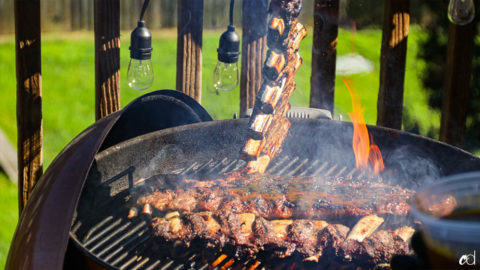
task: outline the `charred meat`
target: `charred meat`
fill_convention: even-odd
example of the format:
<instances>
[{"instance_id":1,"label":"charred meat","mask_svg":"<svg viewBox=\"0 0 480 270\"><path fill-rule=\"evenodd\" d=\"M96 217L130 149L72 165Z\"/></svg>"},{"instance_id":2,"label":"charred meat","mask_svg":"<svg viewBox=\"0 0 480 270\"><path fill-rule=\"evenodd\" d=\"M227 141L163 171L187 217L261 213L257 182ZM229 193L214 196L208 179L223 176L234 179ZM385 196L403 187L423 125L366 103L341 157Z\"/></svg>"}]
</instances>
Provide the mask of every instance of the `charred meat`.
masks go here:
<instances>
[{"instance_id":1,"label":"charred meat","mask_svg":"<svg viewBox=\"0 0 480 270\"><path fill-rule=\"evenodd\" d=\"M302 63L302 59L298 53L300 43L306 35L306 29L297 19L302 6L301 0L275 0L271 2L269 12L270 16L267 39L267 44L269 48L263 69L263 83L256 98L249 124L248 138L240 152L240 157L248 162L245 169L250 172L263 173L275 155L280 152L291 124L285 116L290 107L289 98L296 87L294 81L295 73Z\"/></svg>"},{"instance_id":2,"label":"charred meat","mask_svg":"<svg viewBox=\"0 0 480 270\"><path fill-rule=\"evenodd\" d=\"M373 265L388 262L393 254L407 254L409 250L407 240L401 237L390 230L379 230L375 232L371 231L361 241L347 237L351 234L349 227L339 224L330 224L321 220L307 220L303 219L291 220L267 220L249 213L234 213L225 211L217 215L207 211L202 211L179 216L175 214L168 217L157 217L152 220L152 227L155 235L166 241L181 241L188 246L194 239L203 241L207 247L220 249L228 245L234 245L240 254L250 256L262 251L272 252L280 258L290 256L295 252L301 255L305 261L316 261L333 258L345 262L353 262L363 265ZM373 215L367 218L382 220L378 217ZM357 226L364 226L364 223Z\"/></svg>"},{"instance_id":3,"label":"charred meat","mask_svg":"<svg viewBox=\"0 0 480 270\"><path fill-rule=\"evenodd\" d=\"M272 176L256 174L234 179L221 179L205 181L187 179L179 182L175 188L158 190L138 198L137 203L148 208L152 207L161 212L170 211L179 211L183 213L188 213L202 211L209 211L216 214L226 209L236 214L247 212L266 219L282 219L297 218L330 220L338 218L361 217L373 214L405 216L409 210L408 200L413 196L414 191L396 186L386 185L380 181L369 179L335 179L304 177Z\"/></svg>"}]
</instances>

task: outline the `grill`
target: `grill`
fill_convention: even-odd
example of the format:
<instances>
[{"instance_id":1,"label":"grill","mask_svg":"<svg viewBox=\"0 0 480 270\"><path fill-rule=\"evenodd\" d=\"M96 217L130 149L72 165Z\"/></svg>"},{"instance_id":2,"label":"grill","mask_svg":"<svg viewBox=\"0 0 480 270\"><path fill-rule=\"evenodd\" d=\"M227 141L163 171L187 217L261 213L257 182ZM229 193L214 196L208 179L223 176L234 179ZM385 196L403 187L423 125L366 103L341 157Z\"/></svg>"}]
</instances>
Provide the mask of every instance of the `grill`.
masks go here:
<instances>
[{"instance_id":1,"label":"grill","mask_svg":"<svg viewBox=\"0 0 480 270\"><path fill-rule=\"evenodd\" d=\"M145 188L151 185L161 187L180 178L210 178L242 167L245 162L236 158L245 134L247 121L243 119L207 122L162 130L137 137L111 147L98 154L88 176L72 225L70 236L76 247L102 266L112 269L256 269L317 268L322 266L317 263L305 262L295 255L281 260L266 253L257 253L255 257L240 257L233 246L220 250L203 250L196 248L176 248L174 244L162 243L153 237L150 227L149 216L141 215L131 219L127 218L129 210L134 204L135 194L145 192ZM281 155L276 158L267 170L267 174L299 176L327 176L333 178L363 177L366 171L356 169L351 144L352 124L328 120L295 119ZM439 176L480 168L478 159L464 152L441 143L400 132L376 127L368 127L382 150L388 170L385 178L398 183L402 186L412 188ZM406 151L411 155L407 161L403 160L401 153Z\"/></svg>"},{"instance_id":2,"label":"grill","mask_svg":"<svg viewBox=\"0 0 480 270\"><path fill-rule=\"evenodd\" d=\"M244 161L238 159L240 150L247 136L248 119L212 121L204 109L186 96L174 91L165 90L150 93L136 100L124 109L101 120L74 139L50 166L32 194L32 203L25 208L12 243L7 264L9 269L61 269L98 269L99 265L109 269L270 269L317 268L323 265L305 262L295 254L282 260L265 252L259 252L253 257L241 257L232 246L225 246L223 250L195 249L193 242L190 250L153 239L150 227L150 218L142 215L132 219L127 218L135 196L145 191L146 184L161 185L182 177L207 178L233 170L243 165ZM365 172L354 169L355 161L351 144L353 129L351 123L321 119L298 119L290 119L292 123L282 151L271 163L267 173L275 175L308 176L327 176L333 178L361 178ZM457 148L426 138L399 131L369 125L369 132L382 151L387 171L382 175L387 184L397 184L406 188L412 188L442 176L480 169L480 159ZM159 121L138 121L146 115ZM355 269L356 265L341 265L346 269ZM337 269L340 265L328 266Z\"/></svg>"},{"instance_id":3,"label":"grill","mask_svg":"<svg viewBox=\"0 0 480 270\"><path fill-rule=\"evenodd\" d=\"M188 251L176 258L169 252L173 246L166 244L162 246L153 237L149 227L148 217L127 218L129 208L128 203L113 213L98 215L91 219L79 219L75 220L70 234L75 243L81 248L87 251L89 255L103 265L119 269L206 269L210 267L221 269L230 267L251 269L268 267L283 269L287 266L299 266L308 264L294 258L279 260L269 259L267 254L259 254L257 258L240 258L236 256L234 249L221 252L217 251L206 254L200 254L193 250ZM298 156L292 157L284 156L271 165L267 173L273 175L306 176L327 176L335 178L343 177L347 178L364 176L365 172L360 170L339 166L335 164L302 158ZM105 209L115 209L119 202L129 200L131 194L137 192L145 182L149 185L164 185L162 176L154 176L147 180L133 181L134 167L129 168L92 189L99 192L92 197L100 197L103 190L109 190L110 197L105 200L98 208ZM220 160L211 159L203 163L195 162L185 167L174 170L168 176L172 178L218 176L245 166L245 160L224 158ZM310 265L318 267L318 263Z\"/></svg>"}]
</instances>

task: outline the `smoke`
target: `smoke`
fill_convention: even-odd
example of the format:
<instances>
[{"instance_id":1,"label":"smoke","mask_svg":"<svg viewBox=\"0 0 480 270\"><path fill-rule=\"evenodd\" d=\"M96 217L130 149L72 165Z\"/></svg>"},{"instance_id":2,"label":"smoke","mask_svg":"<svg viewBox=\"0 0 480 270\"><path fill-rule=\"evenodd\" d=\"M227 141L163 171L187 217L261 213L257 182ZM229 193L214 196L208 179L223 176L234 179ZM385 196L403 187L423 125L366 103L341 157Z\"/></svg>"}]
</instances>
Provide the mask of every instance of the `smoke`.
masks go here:
<instances>
[{"instance_id":1,"label":"smoke","mask_svg":"<svg viewBox=\"0 0 480 270\"><path fill-rule=\"evenodd\" d=\"M148 164L144 167L139 169L138 175L143 178L147 178L152 176L166 171L171 172L174 168L164 166L167 164L174 165L179 163L174 161L178 160L179 161L185 160L185 156L183 150L179 146L171 144L167 144L162 147L153 157L154 158L149 159Z\"/></svg>"},{"instance_id":2,"label":"smoke","mask_svg":"<svg viewBox=\"0 0 480 270\"><path fill-rule=\"evenodd\" d=\"M417 147L409 145L403 145L391 151L387 154L386 161L388 163L387 168L394 172L392 175L396 182L398 184L404 187L411 188L416 188L420 186L431 182L441 176L440 170L433 160Z\"/></svg>"},{"instance_id":3,"label":"smoke","mask_svg":"<svg viewBox=\"0 0 480 270\"><path fill-rule=\"evenodd\" d=\"M349 53L349 54L338 56L336 62L336 75L346 76L359 73L371 73L374 69L372 62L360 55L356 53Z\"/></svg>"}]
</instances>

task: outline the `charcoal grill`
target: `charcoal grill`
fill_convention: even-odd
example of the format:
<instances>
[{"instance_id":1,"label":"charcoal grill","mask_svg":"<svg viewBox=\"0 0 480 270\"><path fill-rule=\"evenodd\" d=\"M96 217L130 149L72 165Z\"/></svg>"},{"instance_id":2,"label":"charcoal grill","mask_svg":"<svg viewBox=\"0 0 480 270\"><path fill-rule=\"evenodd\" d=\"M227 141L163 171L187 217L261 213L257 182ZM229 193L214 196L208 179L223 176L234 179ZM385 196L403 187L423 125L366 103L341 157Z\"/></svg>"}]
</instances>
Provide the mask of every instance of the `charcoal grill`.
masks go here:
<instances>
[{"instance_id":1,"label":"charcoal grill","mask_svg":"<svg viewBox=\"0 0 480 270\"><path fill-rule=\"evenodd\" d=\"M279 259L268 258L268 254L258 254L257 258L244 258L236 256L235 248L203 254L193 249L181 254L172 254L173 247L166 244L162 246L150 233L149 217L141 216L131 219L126 218L130 207L135 205L132 194L142 191L142 187L151 185L165 188L169 181L181 178L207 179L242 167L246 163L237 156L246 135L247 119L199 123L155 132L121 143L98 154L89 175L70 234L74 244L103 266L116 269L205 269L214 265L220 268L228 266L243 268L258 264L258 268L283 268L294 265L301 268L316 267L320 265L304 263L298 258ZM352 128L349 123L327 120L290 119L293 124L283 152L270 166L266 173L274 175L343 177L359 178L369 172L355 169L355 160L351 148ZM374 139L384 151L386 167L390 170L385 173L385 180L397 182L404 187L414 188L423 183L439 176L480 167L477 159L461 151L434 141L400 132L376 127L369 127ZM415 160L405 159L400 150L415 156ZM458 166L445 166L453 160L443 160L443 155L453 159ZM92 214L91 209L105 209ZM462 156L465 163L458 162ZM216 264L220 257L221 263Z\"/></svg>"},{"instance_id":2,"label":"charcoal grill","mask_svg":"<svg viewBox=\"0 0 480 270\"><path fill-rule=\"evenodd\" d=\"M188 250L172 254L172 247L167 244L163 245L151 237L148 221L142 217L127 219L133 194L142 190L143 183L160 184L182 176L205 178L231 171L243 165L244 161L238 159L239 150L246 137L247 119L199 122L209 117L198 117L185 125L154 131L158 126L135 128L139 121L124 121L128 118L135 119L143 115L153 115L148 111L157 106L151 106L144 110L142 106L130 105L123 110L100 121L72 142L47 171L32 197L36 203L27 205L16 232L6 268L36 268L40 269L81 268L92 267L91 263L82 264L85 255L96 265L111 269L195 269L239 267L274 268L283 269L287 267L309 267L294 256L281 260L269 258L268 254L259 253L255 258L243 258L236 256L234 249L201 252ZM329 120L291 119L292 125L282 153L274 159L267 172L276 175L292 175L346 177L358 177L367 172L354 169L355 161L351 146L351 140L353 131L351 123ZM413 188L440 176L480 169L480 160L472 155L457 148L429 139L399 131L369 125L369 131L382 151L386 167L385 178L404 187ZM78 149L83 146L92 149L88 155ZM132 129L128 136L121 137L122 131L126 128ZM117 127L111 128L120 117ZM133 115L130 108L138 108ZM93 157L98 148L103 150ZM155 93L144 96L151 98ZM82 194L77 205L81 188ZM63 222L72 226L62 226ZM68 241L68 250L65 256Z\"/></svg>"}]
</instances>

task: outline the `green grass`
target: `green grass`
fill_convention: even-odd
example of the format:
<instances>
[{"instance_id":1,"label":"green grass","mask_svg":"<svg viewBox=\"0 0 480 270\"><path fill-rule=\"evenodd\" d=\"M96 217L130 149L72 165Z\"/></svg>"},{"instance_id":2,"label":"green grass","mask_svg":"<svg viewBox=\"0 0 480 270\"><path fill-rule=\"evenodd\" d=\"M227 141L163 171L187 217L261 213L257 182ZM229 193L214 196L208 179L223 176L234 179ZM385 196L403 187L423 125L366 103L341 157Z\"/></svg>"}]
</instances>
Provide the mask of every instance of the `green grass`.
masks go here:
<instances>
[{"instance_id":1,"label":"green grass","mask_svg":"<svg viewBox=\"0 0 480 270\"><path fill-rule=\"evenodd\" d=\"M42 62L44 141L44 161L45 169L61 149L79 133L94 122L94 56L93 33L87 32L78 33L49 33L42 36ZM155 78L153 86L146 91L137 91L129 88L125 80L129 57L129 33L122 33L121 60L121 102L123 107L136 97L154 89L175 89L176 39L175 31L153 32L153 59ZM418 75L422 72L423 64L417 57L418 41L423 36L420 29L412 27L409 38L404 101L405 109L411 120L417 122L420 133L426 134L432 130L437 130L439 125L439 112L431 110L427 105L427 94L422 88ZM355 52L371 60L374 65L374 72L367 74L358 74L350 76L361 101L367 123L376 124L376 106L379 83L379 56L381 40L381 30L370 29L357 32L355 36ZM216 63L216 49L218 45L219 32L205 31L203 45L203 93L202 104L215 119L232 118L233 114L239 111L239 89L229 92L216 93L210 88L213 69ZM13 36L0 38L0 106L0 127L14 144L16 144L15 58ZM17 200L16 187L8 182L5 176L0 174L0 239L0 269L4 265L7 252L17 219ZM297 90L291 97L292 106L308 106L309 98L312 38L311 34L303 41L300 52L305 62L296 75ZM351 108L349 95L340 77L336 77L335 119L342 115L345 120ZM353 33L340 29L338 43L338 55L352 52Z\"/></svg>"},{"instance_id":2,"label":"green grass","mask_svg":"<svg viewBox=\"0 0 480 270\"><path fill-rule=\"evenodd\" d=\"M1 212L0 218L0 268L3 269L6 262L6 258L15 227L17 223L18 215L17 190L17 187L8 180L6 176L2 173L0 173L0 214Z\"/></svg>"}]
</instances>

